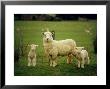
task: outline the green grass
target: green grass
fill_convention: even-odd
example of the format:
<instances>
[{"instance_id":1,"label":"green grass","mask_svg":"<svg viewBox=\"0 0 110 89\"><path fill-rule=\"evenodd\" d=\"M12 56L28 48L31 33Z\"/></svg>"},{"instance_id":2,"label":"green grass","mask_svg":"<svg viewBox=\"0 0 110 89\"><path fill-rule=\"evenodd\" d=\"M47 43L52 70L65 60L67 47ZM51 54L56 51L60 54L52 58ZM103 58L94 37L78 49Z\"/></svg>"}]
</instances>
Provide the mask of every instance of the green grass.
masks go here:
<instances>
[{"instance_id":1,"label":"green grass","mask_svg":"<svg viewBox=\"0 0 110 89\"><path fill-rule=\"evenodd\" d=\"M37 52L37 65L34 67L27 67L27 55L21 57L19 62L15 64L14 69L14 75L17 76L96 76L97 74L97 57L95 53L94 55L93 40L96 35L97 21L93 20L89 21L52 21L54 22L50 21L15 21L15 29L18 28L22 31L23 35L23 38L24 44L30 43L29 44L35 43L33 44L38 44L39 46L37 49L36 54ZM90 65L86 65L84 69L78 69L76 65L77 65L77 63L75 59L74 59L72 64L66 64L66 57L58 57L58 66L57 66L54 68L49 66L48 59L47 60L44 56L43 44L42 39L42 29L47 27L51 30L54 30L55 32L55 40L70 39L68 38L76 40L77 46L84 46L87 50L89 54L91 62ZM90 34L84 31L88 29L89 27ZM29 52L29 47L28 50Z\"/></svg>"}]
</instances>

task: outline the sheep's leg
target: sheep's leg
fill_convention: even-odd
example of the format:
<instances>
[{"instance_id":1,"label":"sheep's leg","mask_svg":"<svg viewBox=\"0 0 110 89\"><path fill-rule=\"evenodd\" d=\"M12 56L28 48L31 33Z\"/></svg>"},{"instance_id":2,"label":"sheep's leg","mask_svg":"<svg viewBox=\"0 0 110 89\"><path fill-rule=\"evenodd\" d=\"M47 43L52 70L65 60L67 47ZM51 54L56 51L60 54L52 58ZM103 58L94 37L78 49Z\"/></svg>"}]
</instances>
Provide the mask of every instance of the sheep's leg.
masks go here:
<instances>
[{"instance_id":1,"label":"sheep's leg","mask_svg":"<svg viewBox=\"0 0 110 89\"><path fill-rule=\"evenodd\" d=\"M78 59L78 68L80 68L80 61Z\"/></svg>"},{"instance_id":2,"label":"sheep's leg","mask_svg":"<svg viewBox=\"0 0 110 89\"><path fill-rule=\"evenodd\" d=\"M37 65L36 64L36 59L35 57L32 61L33 66Z\"/></svg>"},{"instance_id":3,"label":"sheep's leg","mask_svg":"<svg viewBox=\"0 0 110 89\"><path fill-rule=\"evenodd\" d=\"M50 66L54 65L53 64L53 61L50 59L49 58L50 62Z\"/></svg>"},{"instance_id":4,"label":"sheep's leg","mask_svg":"<svg viewBox=\"0 0 110 89\"><path fill-rule=\"evenodd\" d=\"M90 60L89 57L86 57L85 60L85 64L88 64L86 65L90 64Z\"/></svg>"},{"instance_id":5,"label":"sheep's leg","mask_svg":"<svg viewBox=\"0 0 110 89\"><path fill-rule=\"evenodd\" d=\"M71 61L72 58L72 55L70 54L68 54L67 63L67 64L71 64L72 63L72 59Z\"/></svg>"},{"instance_id":6,"label":"sheep's leg","mask_svg":"<svg viewBox=\"0 0 110 89\"><path fill-rule=\"evenodd\" d=\"M84 68L84 61L85 63L84 59L84 57L81 62L81 68Z\"/></svg>"},{"instance_id":7,"label":"sheep's leg","mask_svg":"<svg viewBox=\"0 0 110 89\"><path fill-rule=\"evenodd\" d=\"M57 65L56 60L53 60L53 67L55 67Z\"/></svg>"},{"instance_id":8,"label":"sheep's leg","mask_svg":"<svg viewBox=\"0 0 110 89\"><path fill-rule=\"evenodd\" d=\"M28 66L31 66L31 60L32 59L28 58Z\"/></svg>"}]
</instances>

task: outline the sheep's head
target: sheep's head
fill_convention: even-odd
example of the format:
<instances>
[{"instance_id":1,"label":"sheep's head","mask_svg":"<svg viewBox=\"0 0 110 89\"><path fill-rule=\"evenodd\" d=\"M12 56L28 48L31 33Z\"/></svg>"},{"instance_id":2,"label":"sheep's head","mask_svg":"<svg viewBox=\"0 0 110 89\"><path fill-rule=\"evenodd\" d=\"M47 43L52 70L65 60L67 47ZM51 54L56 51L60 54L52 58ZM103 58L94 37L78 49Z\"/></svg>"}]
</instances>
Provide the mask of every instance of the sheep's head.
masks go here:
<instances>
[{"instance_id":1,"label":"sheep's head","mask_svg":"<svg viewBox=\"0 0 110 89\"><path fill-rule=\"evenodd\" d=\"M81 50L80 50L76 47L73 51L73 55L75 56L80 54Z\"/></svg>"},{"instance_id":2,"label":"sheep's head","mask_svg":"<svg viewBox=\"0 0 110 89\"><path fill-rule=\"evenodd\" d=\"M38 45L32 44L31 45L27 45L31 47L31 50L35 50L36 48L37 46L38 48Z\"/></svg>"},{"instance_id":3,"label":"sheep's head","mask_svg":"<svg viewBox=\"0 0 110 89\"><path fill-rule=\"evenodd\" d=\"M53 39L53 35L52 32L48 31L42 33L43 35L43 40L48 43L49 41L50 43Z\"/></svg>"}]
</instances>

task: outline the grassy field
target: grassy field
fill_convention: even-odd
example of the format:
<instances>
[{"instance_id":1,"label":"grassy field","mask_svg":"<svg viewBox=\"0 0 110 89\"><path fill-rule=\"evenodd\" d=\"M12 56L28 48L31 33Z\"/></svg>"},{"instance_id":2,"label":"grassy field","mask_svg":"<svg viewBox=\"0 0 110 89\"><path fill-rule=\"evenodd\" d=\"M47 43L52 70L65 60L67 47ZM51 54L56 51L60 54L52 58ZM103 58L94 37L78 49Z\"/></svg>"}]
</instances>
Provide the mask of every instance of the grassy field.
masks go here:
<instances>
[{"instance_id":1,"label":"grassy field","mask_svg":"<svg viewBox=\"0 0 110 89\"><path fill-rule=\"evenodd\" d=\"M14 70L14 75L17 76L96 76L97 74L97 56L94 52L93 43L93 41L96 35L97 27L97 21L93 20L89 21L15 21L15 29L19 28L22 31L23 35L23 43L26 44L30 44L35 43L33 44L38 44L39 46L36 51L37 55L37 65L34 67L27 67L27 54L24 56L20 57L20 59L18 63L15 63ZM84 69L78 69L76 65L78 65L74 57L74 61L73 59L72 64L67 64L66 61L66 57L58 57L58 65L54 68L49 66L48 59L45 58L44 54L42 38L42 29L47 27L51 30L54 30L55 32L55 40L70 39L68 38L76 40L77 46L84 46L88 52L91 60L90 65L86 65ZM28 50L27 53L29 50L29 48L26 49Z\"/></svg>"}]
</instances>

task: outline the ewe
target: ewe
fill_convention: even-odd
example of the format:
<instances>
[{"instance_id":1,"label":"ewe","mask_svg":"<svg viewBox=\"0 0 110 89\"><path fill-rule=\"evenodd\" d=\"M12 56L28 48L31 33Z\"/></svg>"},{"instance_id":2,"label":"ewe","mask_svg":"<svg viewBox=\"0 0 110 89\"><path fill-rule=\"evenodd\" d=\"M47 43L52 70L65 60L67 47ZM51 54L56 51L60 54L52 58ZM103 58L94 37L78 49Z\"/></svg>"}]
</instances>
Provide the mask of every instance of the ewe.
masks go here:
<instances>
[{"instance_id":1,"label":"ewe","mask_svg":"<svg viewBox=\"0 0 110 89\"><path fill-rule=\"evenodd\" d=\"M73 55L77 58L78 63L78 67L79 69L81 65L81 69L82 67L83 69L85 64L89 64L90 62L89 58L88 53L86 50L82 49L82 50L77 48L73 51Z\"/></svg>"},{"instance_id":2,"label":"ewe","mask_svg":"<svg viewBox=\"0 0 110 89\"><path fill-rule=\"evenodd\" d=\"M71 55L73 50L74 50L76 46L76 42L75 41L71 39L59 40L60 41L53 40L52 33L49 31L45 32L43 34L43 44L45 52L45 53L49 59L50 63L51 64L49 65L54 67L58 64L56 62L57 56L68 56L67 63L70 63L71 61L71 59L72 55Z\"/></svg>"},{"instance_id":3,"label":"ewe","mask_svg":"<svg viewBox=\"0 0 110 89\"><path fill-rule=\"evenodd\" d=\"M38 47L38 45L32 44L31 45L27 45L31 47L29 52L28 55L28 66L32 66L31 65L35 66L36 64L36 47Z\"/></svg>"}]
</instances>

